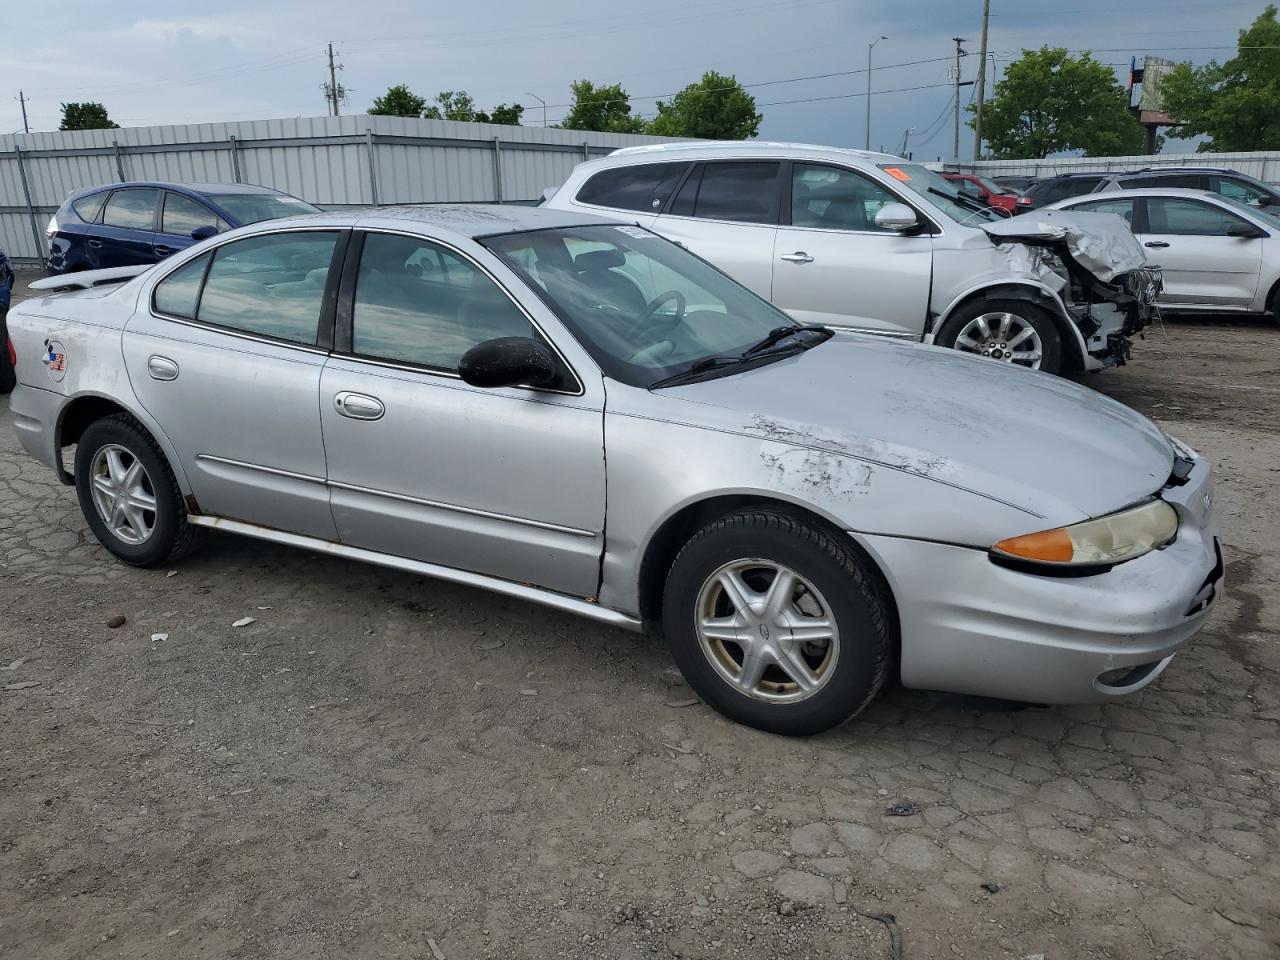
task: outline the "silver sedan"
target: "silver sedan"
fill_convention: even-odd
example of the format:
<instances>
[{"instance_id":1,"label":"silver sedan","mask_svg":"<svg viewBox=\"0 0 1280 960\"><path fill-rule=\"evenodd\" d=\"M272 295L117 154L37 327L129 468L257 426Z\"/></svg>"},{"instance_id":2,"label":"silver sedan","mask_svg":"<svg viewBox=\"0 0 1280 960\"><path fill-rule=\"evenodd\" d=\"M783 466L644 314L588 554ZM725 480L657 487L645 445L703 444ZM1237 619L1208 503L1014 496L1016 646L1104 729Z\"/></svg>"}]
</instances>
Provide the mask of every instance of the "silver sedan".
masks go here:
<instances>
[{"instance_id":1,"label":"silver sedan","mask_svg":"<svg viewBox=\"0 0 1280 960\"><path fill-rule=\"evenodd\" d=\"M126 564L170 565L210 527L482 587L617 625L662 633L691 685L711 705L743 723L791 735L818 732L857 714L892 676L909 685L1048 703L1111 699L1150 684L1203 623L1222 587L1209 463L1128 408L1064 380L947 351L798 324L688 251L638 227L564 211L471 206L324 214L243 228L203 242L159 265L54 278L9 316L19 385L11 402L23 446L76 488L87 523L102 544Z\"/></svg>"}]
</instances>

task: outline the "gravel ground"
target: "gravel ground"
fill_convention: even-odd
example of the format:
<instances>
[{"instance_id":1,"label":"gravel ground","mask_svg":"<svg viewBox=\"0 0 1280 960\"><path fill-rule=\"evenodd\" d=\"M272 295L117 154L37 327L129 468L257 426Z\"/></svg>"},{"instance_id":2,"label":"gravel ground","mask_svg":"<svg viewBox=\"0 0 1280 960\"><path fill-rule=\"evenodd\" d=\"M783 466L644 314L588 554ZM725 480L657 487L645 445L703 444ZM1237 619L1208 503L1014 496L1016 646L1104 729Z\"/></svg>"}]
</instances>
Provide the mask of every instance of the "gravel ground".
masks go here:
<instances>
[{"instance_id":1,"label":"gravel ground","mask_svg":"<svg viewBox=\"0 0 1280 960\"><path fill-rule=\"evenodd\" d=\"M89 536L71 492L18 450L6 402L0 401L0 956L20 958L388 958L889 957L889 929L857 911L895 914L909 958L1275 958L1280 947L1280 646L1280 519L1277 515L1280 328L1272 323L1172 322L1140 344L1133 364L1087 382L1143 411L1216 460L1231 591L1204 632L1148 691L1114 705L1043 709L892 689L850 726L810 740L785 740L730 724L692 700L665 651L646 639L462 587L223 536L169 573L117 565ZM917 805L912 816L885 815L896 800Z\"/></svg>"}]
</instances>

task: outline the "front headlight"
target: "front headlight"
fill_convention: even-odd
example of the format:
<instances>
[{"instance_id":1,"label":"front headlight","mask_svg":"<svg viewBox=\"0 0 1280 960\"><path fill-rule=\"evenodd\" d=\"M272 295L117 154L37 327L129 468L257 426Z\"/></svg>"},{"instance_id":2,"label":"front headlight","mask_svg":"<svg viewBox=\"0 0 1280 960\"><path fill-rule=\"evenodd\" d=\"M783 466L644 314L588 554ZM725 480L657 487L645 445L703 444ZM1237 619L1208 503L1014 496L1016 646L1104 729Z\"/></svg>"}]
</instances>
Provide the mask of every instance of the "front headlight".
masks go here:
<instances>
[{"instance_id":1,"label":"front headlight","mask_svg":"<svg viewBox=\"0 0 1280 960\"><path fill-rule=\"evenodd\" d=\"M1158 499L1114 514L1068 526L1005 539L990 548L993 559L1054 568L1109 567L1143 555L1172 541L1177 534L1178 522L1176 511L1164 501Z\"/></svg>"}]
</instances>

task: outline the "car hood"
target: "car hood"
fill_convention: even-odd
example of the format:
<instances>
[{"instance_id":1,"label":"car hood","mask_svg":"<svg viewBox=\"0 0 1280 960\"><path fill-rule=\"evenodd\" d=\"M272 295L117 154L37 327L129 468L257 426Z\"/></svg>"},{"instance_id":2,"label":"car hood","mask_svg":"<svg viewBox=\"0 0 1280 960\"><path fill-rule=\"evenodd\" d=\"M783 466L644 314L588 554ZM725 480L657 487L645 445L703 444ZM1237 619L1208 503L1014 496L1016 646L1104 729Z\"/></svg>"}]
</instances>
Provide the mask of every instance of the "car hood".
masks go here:
<instances>
[{"instance_id":1,"label":"car hood","mask_svg":"<svg viewBox=\"0 0 1280 960\"><path fill-rule=\"evenodd\" d=\"M1045 209L1029 212L1017 217L981 225L983 229L997 245L1011 242L1045 246L1063 243L1078 263L1104 282L1112 282L1117 276L1143 267L1147 263L1142 247L1136 239L1126 221L1118 215L1069 210Z\"/></svg>"},{"instance_id":2,"label":"car hood","mask_svg":"<svg viewBox=\"0 0 1280 960\"><path fill-rule=\"evenodd\" d=\"M1106 514L1148 497L1165 485L1173 465L1173 449L1165 436L1149 419L1110 398L1063 379L939 348L838 332L831 340L793 357L747 371L654 393L686 408L667 410L672 419L787 444L826 450L936 480L1014 506L1057 525Z\"/></svg>"}]
</instances>

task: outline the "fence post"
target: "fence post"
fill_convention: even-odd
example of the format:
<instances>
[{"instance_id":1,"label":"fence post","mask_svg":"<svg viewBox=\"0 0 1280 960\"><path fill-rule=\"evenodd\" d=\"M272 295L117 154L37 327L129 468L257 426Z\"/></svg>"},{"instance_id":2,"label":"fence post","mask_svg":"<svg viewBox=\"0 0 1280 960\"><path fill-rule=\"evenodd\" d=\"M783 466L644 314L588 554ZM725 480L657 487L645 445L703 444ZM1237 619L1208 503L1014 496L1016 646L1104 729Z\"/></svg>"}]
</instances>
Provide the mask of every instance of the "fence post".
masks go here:
<instances>
[{"instance_id":1,"label":"fence post","mask_svg":"<svg viewBox=\"0 0 1280 960\"><path fill-rule=\"evenodd\" d=\"M242 182L242 178L238 142L235 134L229 137L234 182L238 183Z\"/></svg>"},{"instance_id":2,"label":"fence post","mask_svg":"<svg viewBox=\"0 0 1280 960\"><path fill-rule=\"evenodd\" d=\"M582 145L583 157L584 161L590 160L590 156L589 145L587 141L583 141Z\"/></svg>"},{"instance_id":3,"label":"fence post","mask_svg":"<svg viewBox=\"0 0 1280 960\"><path fill-rule=\"evenodd\" d=\"M32 235L35 246L35 253L42 265L46 263L41 241L41 235L31 194L28 178L26 174L22 148L15 144L14 148L17 160L19 172L29 218Z\"/></svg>"},{"instance_id":4,"label":"fence post","mask_svg":"<svg viewBox=\"0 0 1280 960\"><path fill-rule=\"evenodd\" d=\"M502 203L504 199L503 192L503 179L501 143L499 137L493 137L494 159L495 198L497 203Z\"/></svg>"},{"instance_id":5,"label":"fence post","mask_svg":"<svg viewBox=\"0 0 1280 960\"><path fill-rule=\"evenodd\" d=\"M125 172L123 160L123 151L118 141L113 141L118 177L120 182L124 182L128 180Z\"/></svg>"},{"instance_id":6,"label":"fence post","mask_svg":"<svg viewBox=\"0 0 1280 960\"><path fill-rule=\"evenodd\" d=\"M370 128L366 130L366 141L369 167L372 202L372 206L379 206L379 201L377 183L377 172L375 147L373 131Z\"/></svg>"}]
</instances>

